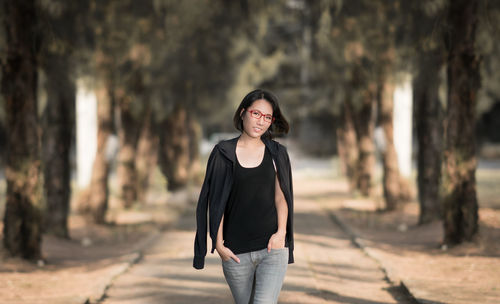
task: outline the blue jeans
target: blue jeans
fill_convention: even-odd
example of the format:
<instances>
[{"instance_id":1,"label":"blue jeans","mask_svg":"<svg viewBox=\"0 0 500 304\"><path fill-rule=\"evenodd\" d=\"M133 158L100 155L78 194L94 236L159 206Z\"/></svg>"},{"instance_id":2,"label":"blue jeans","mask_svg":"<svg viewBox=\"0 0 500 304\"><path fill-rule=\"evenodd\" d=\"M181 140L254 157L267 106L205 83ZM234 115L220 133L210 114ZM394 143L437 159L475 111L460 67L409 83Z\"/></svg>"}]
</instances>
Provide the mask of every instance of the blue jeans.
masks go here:
<instances>
[{"instance_id":1,"label":"blue jeans","mask_svg":"<svg viewBox=\"0 0 500 304\"><path fill-rule=\"evenodd\" d=\"M225 278L229 286L236 304L266 304L277 303L278 298L284 279L288 264L288 248L278 249L273 249L268 253L266 249L236 255L240 258L240 263L235 262L232 258L227 261L222 261L222 266Z\"/></svg>"}]
</instances>

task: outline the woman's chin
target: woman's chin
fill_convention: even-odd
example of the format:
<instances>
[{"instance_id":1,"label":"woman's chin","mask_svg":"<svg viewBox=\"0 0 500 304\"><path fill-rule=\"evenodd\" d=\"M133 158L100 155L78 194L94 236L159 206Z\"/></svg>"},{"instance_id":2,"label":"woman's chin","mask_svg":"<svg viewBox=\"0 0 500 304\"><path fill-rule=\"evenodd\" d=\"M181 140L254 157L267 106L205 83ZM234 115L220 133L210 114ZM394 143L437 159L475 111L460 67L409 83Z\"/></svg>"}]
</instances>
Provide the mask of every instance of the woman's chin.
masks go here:
<instances>
[{"instance_id":1,"label":"woman's chin","mask_svg":"<svg viewBox=\"0 0 500 304\"><path fill-rule=\"evenodd\" d=\"M253 131L249 132L245 132L249 137L254 138L259 138L265 133L263 132L258 132Z\"/></svg>"}]
</instances>

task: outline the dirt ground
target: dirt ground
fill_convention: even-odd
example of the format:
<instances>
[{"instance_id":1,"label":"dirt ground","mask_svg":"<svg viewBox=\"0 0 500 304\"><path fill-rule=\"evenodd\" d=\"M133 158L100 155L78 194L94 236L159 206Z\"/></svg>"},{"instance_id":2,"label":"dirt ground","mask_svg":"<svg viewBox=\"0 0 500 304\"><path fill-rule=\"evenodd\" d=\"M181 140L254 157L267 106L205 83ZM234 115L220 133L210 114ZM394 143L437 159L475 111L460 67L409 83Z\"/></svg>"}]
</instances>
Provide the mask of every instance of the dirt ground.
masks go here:
<instances>
[{"instance_id":1,"label":"dirt ground","mask_svg":"<svg viewBox=\"0 0 500 304\"><path fill-rule=\"evenodd\" d=\"M405 204L395 211L389 212L377 211L381 204L377 199L350 198L330 199L335 193L318 198L321 205L350 230L358 244L362 246L368 254L377 260L386 271L390 279L395 283L403 283L417 300L423 303L500 303L500 209L482 207L479 211L479 235L472 241L450 248L441 245L443 238L443 222L439 221L424 225L418 226L418 203L414 201ZM489 201L488 205L494 206L498 203Z\"/></svg>"},{"instance_id":2,"label":"dirt ground","mask_svg":"<svg viewBox=\"0 0 500 304\"><path fill-rule=\"evenodd\" d=\"M146 247L160 235L160 231L169 228L189 204L193 204L193 198L197 190L191 188L185 191L167 194L157 191L148 199L146 204L134 206L131 210L123 210L115 196L111 198L107 221L113 224L103 225L91 224L82 217L75 214L70 215L69 220L70 239L66 240L47 235L43 235L42 248L43 261L36 263L8 257L4 249L0 244L0 303L78 303L97 302L114 278L125 271L136 261L140 259L141 249ZM2 227L0 223L0 231L3 231Z\"/></svg>"}]
</instances>

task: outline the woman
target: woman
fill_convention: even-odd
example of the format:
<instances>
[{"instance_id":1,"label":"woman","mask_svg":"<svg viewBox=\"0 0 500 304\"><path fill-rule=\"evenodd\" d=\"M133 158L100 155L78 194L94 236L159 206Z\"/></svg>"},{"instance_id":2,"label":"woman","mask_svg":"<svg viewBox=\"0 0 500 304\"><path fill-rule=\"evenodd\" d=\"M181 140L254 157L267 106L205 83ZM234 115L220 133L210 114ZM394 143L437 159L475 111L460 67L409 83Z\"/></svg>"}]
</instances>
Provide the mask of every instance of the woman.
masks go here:
<instances>
[{"instance_id":1,"label":"woman","mask_svg":"<svg viewBox=\"0 0 500 304\"><path fill-rule=\"evenodd\" d=\"M254 90L245 96L235 113L233 121L236 128L242 132L240 136L230 140L222 141L215 146L208 160L206 176L201 191L197 208L197 231L195 241L193 267L202 270L207 249L207 208L209 213L210 236L212 240L212 254L216 249L221 258L223 271L236 303L276 303L281 289L288 263L293 263L293 193L290 161L285 147L271 139L273 135L281 133L286 134L289 129L288 122L281 113L276 97L264 90Z\"/></svg>"}]
</instances>

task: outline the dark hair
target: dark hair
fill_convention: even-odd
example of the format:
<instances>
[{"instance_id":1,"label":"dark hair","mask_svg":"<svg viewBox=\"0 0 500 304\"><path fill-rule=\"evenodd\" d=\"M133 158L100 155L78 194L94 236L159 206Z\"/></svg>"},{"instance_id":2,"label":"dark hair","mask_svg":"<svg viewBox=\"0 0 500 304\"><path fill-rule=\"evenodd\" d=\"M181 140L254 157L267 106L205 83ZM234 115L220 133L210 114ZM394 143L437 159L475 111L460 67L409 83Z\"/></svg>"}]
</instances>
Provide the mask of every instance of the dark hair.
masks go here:
<instances>
[{"instance_id":1,"label":"dark hair","mask_svg":"<svg viewBox=\"0 0 500 304\"><path fill-rule=\"evenodd\" d=\"M245 108L245 112L256 100L264 99L271 104L273 111L274 122L270 125L269 129L261 137L268 138L272 138L278 135L283 134L287 134L289 130L289 124L288 122L281 112L278 102L278 98L269 92L261 89L257 89L252 91L245 96L236 111L234 115L233 120L235 128L242 132L243 132L243 123L241 114L241 110Z\"/></svg>"}]
</instances>

